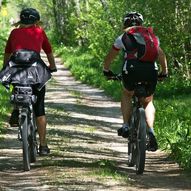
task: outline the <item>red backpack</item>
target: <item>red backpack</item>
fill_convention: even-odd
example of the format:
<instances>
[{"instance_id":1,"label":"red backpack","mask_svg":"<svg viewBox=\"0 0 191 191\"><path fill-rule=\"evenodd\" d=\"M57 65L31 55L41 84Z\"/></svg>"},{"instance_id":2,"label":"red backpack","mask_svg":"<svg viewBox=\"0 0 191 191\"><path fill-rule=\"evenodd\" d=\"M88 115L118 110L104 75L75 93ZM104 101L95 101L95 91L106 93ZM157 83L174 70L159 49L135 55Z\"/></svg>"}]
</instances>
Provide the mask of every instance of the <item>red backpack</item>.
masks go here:
<instances>
[{"instance_id":1,"label":"red backpack","mask_svg":"<svg viewBox=\"0 0 191 191\"><path fill-rule=\"evenodd\" d=\"M138 60L145 62L152 62L156 61L156 60L158 56L159 41L157 37L153 32L152 28L151 27L147 27L149 28L138 26L140 27L133 27L129 30L127 32L127 36L128 34L132 35L137 43L137 56Z\"/></svg>"}]
</instances>

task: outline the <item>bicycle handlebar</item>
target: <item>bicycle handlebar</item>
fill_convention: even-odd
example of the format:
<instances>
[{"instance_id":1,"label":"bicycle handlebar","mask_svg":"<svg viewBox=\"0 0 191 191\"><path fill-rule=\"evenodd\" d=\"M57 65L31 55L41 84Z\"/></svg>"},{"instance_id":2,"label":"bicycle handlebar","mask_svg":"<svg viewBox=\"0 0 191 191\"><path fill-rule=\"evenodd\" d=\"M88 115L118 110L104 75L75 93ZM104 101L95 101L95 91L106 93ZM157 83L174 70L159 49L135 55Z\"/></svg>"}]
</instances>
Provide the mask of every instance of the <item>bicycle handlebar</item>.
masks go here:
<instances>
[{"instance_id":1,"label":"bicycle handlebar","mask_svg":"<svg viewBox=\"0 0 191 191\"><path fill-rule=\"evenodd\" d=\"M158 78L167 78L168 76L168 74L164 74L160 73L158 76Z\"/></svg>"},{"instance_id":2,"label":"bicycle handlebar","mask_svg":"<svg viewBox=\"0 0 191 191\"><path fill-rule=\"evenodd\" d=\"M120 74L116 74L112 76L106 78L109 80L120 81L122 81L122 73L118 73ZM161 81L169 76L167 75L169 74L164 74L160 73L159 75L158 73L158 79L156 80Z\"/></svg>"},{"instance_id":3,"label":"bicycle handlebar","mask_svg":"<svg viewBox=\"0 0 191 191\"><path fill-rule=\"evenodd\" d=\"M122 81L122 74L120 73L121 74L116 74L112 76L106 78L109 80L120 81Z\"/></svg>"}]
</instances>

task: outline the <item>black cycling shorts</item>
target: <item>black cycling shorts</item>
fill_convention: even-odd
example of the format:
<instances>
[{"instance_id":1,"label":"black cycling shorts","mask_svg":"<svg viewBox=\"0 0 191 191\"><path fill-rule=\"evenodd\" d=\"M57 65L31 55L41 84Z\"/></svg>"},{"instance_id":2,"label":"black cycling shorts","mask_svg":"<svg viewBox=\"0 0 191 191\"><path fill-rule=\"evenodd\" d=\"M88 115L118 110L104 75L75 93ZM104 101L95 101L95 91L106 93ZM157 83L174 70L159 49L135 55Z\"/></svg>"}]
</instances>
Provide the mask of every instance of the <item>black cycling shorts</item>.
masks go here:
<instances>
[{"instance_id":1,"label":"black cycling shorts","mask_svg":"<svg viewBox=\"0 0 191 191\"><path fill-rule=\"evenodd\" d=\"M139 62L132 60L133 61L129 61L123 66L122 75L122 79L124 87L129 91L133 91L137 82L148 82L146 86L146 88L147 96L148 96L152 95L155 91L157 82L157 78L158 74L157 70L155 67L154 63L147 63Z\"/></svg>"},{"instance_id":2,"label":"black cycling shorts","mask_svg":"<svg viewBox=\"0 0 191 191\"><path fill-rule=\"evenodd\" d=\"M33 90L34 95L38 96L37 97L37 101L33 106L34 112L37 118L38 117L45 115L45 107L44 103L45 97L45 92L46 90L45 85L39 92L35 87Z\"/></svg>"}]
</instances>

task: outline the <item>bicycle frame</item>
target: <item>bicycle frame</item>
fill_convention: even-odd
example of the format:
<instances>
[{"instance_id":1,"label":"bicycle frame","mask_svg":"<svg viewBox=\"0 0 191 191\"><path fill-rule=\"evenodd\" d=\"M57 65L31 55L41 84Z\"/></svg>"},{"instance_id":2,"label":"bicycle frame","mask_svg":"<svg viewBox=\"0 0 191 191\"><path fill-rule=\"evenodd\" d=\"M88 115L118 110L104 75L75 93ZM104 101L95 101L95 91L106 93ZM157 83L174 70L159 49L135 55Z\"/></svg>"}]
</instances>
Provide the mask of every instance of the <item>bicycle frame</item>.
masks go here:
<instances>
[{"instance_id":1,"label":"bicycle frame","mask_svg":"<svg viewBox=\"0 0 191 191\"><path fill-rule=\"evenodd\" d=\"M132 99L132 103L133 107L131 116L129 121L130 129L129 127L128 147L128 166L132 167L136 165L136 173L139 174L143 174L145 166L146 151L147 137L147 126L146 121L145 112L141 99L148 96L146 90L145 85L149 85L147 84L151 82L142 81L144 82L137 82L135 85L134 94ZM107 79L109 80L113 80L122 81L122 74L118 74L112 76ZM158 74L158 81L160 78L164 78L168 77L168 75L164 75L160 74L159 76Z\"/></svg>"}]
</instances>

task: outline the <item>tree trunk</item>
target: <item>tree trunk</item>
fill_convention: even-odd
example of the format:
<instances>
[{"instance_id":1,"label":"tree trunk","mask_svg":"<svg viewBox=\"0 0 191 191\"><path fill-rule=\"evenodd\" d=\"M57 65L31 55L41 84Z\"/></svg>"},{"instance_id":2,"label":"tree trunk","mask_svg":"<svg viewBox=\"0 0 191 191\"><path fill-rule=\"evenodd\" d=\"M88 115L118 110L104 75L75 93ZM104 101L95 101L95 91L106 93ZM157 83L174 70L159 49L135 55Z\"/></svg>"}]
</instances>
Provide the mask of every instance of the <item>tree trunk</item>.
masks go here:
<instances>
[{"instance_id":1,"label":"tree trunk","mask_svg":"<svg viewBox=\"0 0 191 191\"><path fill-rule=\"evenodd\" d=\"M55 27L58 37L58 39L59 41L67 43L68 40L67 35L68 32L67 27L68 21L67 23L68 19L68 15L67 13L69 6L68 1L66 0L52 0L53 4L53 8L55 21Z\"/></svg>"}]
</instances>

